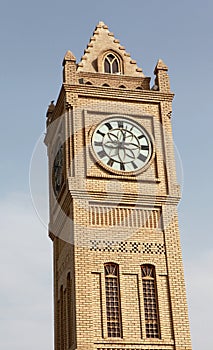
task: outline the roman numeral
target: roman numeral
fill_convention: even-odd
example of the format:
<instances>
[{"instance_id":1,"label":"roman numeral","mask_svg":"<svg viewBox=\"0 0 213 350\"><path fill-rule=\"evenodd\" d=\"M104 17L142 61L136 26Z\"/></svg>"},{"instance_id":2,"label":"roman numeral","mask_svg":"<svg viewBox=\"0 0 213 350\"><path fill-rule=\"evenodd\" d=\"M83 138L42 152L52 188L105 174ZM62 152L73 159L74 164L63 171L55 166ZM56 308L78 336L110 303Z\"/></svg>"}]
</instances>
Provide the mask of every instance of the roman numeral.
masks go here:
<instances>
[{"instance_id":1,"label":"roman numeral","mask_svg":"<svg viewBox=\"0 0 213 350\"><path fill-rule=\"evenodd\" d=\"M149 146L147 145L141 145L141 150L149 150Z\"/></svg>"},{"instance_id":2,"label":"roman numeral","mask_svg":"<svg viewBox=\"0 0 213 350\"><path fill-rule=\"evenodd\" d=\"M104 124L107 126L110 131L112 128L111 124L109 123Z\"/></svg>"},{"instance_id":3,"label":"roman numeral","mask_svg":"<svg viewBox=\"0 0 213 350\"><path fill-rule=\"evenodd\" d=\"M114 160L113 159L109 159L109 161L107 163L108 166L112 167L114 162Z\"/></svg>"},{"instance_id":4,"label":"roman numeral","mask_svg":"<svg viewBox=\"0 0 213 350\"><path fill-rule=\"evenodd\" d=\"M120 163L120 170L125 171L125 165L122 163Z\"/></svg>"},{"instance_id":5,"label":"roman numeral","mask_svg":"<svg viewBox=\"0 0 213 350\"><path fill-rule=\"evenodd\" d=\"M144 162L146 161L147 157L142 154L139 154L138 159L139 159Z\"/></svg>"},{"instance_id":6,"label":"roman numeral","mask_svg":"<svg viewBox=\"0 0 213 350\"><path fill-rule=\"evenodd\" d=\"M103 138L105 135L105 134L99 130L96 132L101 135Z\"/></svg>"},{"instance_id":7,"label":"roman numeral","mask_svg":"<svg viewBox=\"0 0 213 350\"><path fill-rule=\"evenodd\" d=\"M138 140L139 139L145 138L145 135L141 134L143 135L138 136Z\"/></svg>"},{"instance_id":8,"label":"roman numeral","mask_svg":"<svg viewBox=\"0 0 213 350\"><path fill-rule=\"evenodd\" d=\"M119 128L123 128L123 121L118 121L118 126Z\"/></svg>"},{"instance_id":9,"label":"roman numeral","mask_svg":"<svg viewBox=\"0 0 213 350\"><path fill-rule=\"evenodd\" d=\"M102 146L102 142L95 141L94 144L96 146Z\"/></svg>"},{"instance_id":10,"label":"roman numeral","mask_svg":"<svg viewBox=\"0 0 213 350\"><path fill-rule=\"evenodd\" d=\"M131 163L134 169L137 169L138 167L134 162L133 160Z\"/></svg>"},{"instance_id":11,"label":"roman numeral","mask_svg":"<svg viewBox=\"0 0 213 350\"><path fill-rule=\"evenodd\" d=\"M102 150L97 153L100 158L104 158L102 157L106 156L106 154L104 150Z\"/></svg>"}]
</instances>

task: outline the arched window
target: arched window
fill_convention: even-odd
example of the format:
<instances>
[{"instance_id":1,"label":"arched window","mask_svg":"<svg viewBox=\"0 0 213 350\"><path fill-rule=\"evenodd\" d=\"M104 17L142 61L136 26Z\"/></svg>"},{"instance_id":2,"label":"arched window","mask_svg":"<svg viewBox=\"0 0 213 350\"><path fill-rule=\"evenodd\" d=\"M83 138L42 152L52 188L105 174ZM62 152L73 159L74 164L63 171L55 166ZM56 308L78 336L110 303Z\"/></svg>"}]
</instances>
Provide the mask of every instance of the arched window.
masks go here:
<instances>
[{"instance_id":1,"label":"arched window","mask_svg":"<svg viewBox=\"0 0 213 350\"><path fill-rule=\"evenodd\" d=\"M144 301L145 320L146 328L146 337L149 338L160 338L159 316L158 312L157 293L156 282L155 269L153 265L147 264L141 266L142 272L143 293Z\"/></svg>"},{"instance_id":2,"label":"arched window","mask_svg":"<svg viewBox=\"0 0 213 350\"><path fill-rule=\"evenodd\" d=\"M104 72L106 73L117 74L121 73L120 63L118 58L114 54L110 53L104 58Z\"/></svg>"},{"instance_id":3,"label":"arched window","mask_svg":"<svg viewBox=\"0 0 213 350\"><path fill-rule=\"evenodd\" d=\"M106 297L106 301L107 323L107 327L108 337L122 337L121 320L120 299L119 276L119 272L118 265L113 263L108 263L104 265L105 275L105 279Z\"/></svg>"}]
</instances>

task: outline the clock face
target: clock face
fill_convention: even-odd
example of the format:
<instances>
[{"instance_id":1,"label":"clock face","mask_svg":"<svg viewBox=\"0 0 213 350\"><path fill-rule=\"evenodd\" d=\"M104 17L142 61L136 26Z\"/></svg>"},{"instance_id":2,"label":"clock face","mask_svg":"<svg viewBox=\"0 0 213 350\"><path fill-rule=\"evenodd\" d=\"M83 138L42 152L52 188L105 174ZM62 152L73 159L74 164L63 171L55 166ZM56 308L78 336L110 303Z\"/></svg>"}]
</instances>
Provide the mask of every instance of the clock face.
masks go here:
<instances>
[{"instance_id":1,"label":"clock face","mask_svg":"<svg viewBox=\"0 0 213 350\"><path fill-rule=\"evenodd\" d=\"M63 168L64 164L63 155L63 146L60 146L60 147L56 155L53 166L53 184L55 195L58 196L60 191L63 184Z\"/></svg>"},{"instance_id":2,"label":"clock face","mask_svg":"<svg viewBox=\"0 0 213 350\"><path fill-rule=\"evenodd\" d=\"M103 167L116 173L120 174L137 172L143 169L148 163L151 158L153 151L152 143L149 135L139 124L127 118L120 116L107 119L97 126L92 135L92 148L94 156Z\"/></svg>"}]
</instances>

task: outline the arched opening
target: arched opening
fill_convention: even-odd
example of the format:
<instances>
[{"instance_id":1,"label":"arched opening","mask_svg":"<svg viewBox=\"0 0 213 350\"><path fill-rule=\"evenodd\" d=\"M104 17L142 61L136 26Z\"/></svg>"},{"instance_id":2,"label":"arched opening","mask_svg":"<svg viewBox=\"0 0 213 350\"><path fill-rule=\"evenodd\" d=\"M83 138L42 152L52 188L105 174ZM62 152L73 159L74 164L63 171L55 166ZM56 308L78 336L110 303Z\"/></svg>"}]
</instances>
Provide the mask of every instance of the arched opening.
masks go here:
<instances>
[{"instance_id":1,"label":"arched opening","mask_svg":"<svg viewBox=\"0 0 213 350\"><path fill-rule=\"evenodd\" d=\"M104 59L104 71L105 73L114 74L120 74L121 72L121 67L120 62L117 56L112 53L110 53L106 55Z\"/></svg>"}]
</instances>

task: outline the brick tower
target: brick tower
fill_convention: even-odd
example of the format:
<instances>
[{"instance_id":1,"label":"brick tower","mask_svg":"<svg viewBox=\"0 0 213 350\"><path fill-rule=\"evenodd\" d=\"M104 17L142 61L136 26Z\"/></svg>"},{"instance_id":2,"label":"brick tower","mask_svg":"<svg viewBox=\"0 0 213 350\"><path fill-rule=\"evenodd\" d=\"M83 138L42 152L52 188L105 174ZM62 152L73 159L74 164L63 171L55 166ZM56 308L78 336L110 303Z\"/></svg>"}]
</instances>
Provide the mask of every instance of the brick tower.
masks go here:
<instances>
[{"instance_id":1,"label":"brick tower","mask_svg":"<svg viewBox=\"0 0 213 350\"><path fill-rule=\"evenodd\" d=\"M167 66L159 59L155 68L155 85L150 88L150 78L145 76L131 56L101 21L97 26L79 64L70 50L65 55L63 63L63 84L56 103L51 103L47 112L47 132L45 140L48 149L50 214L49 235L53 242L54 258L54 298L55 350L190 350L191 346L183 268L178 227L177 206L180 199L180 190L176 178L176 174L171 125L171 117L173 94L170 90Z\"/></svg>"}]
</instances>

